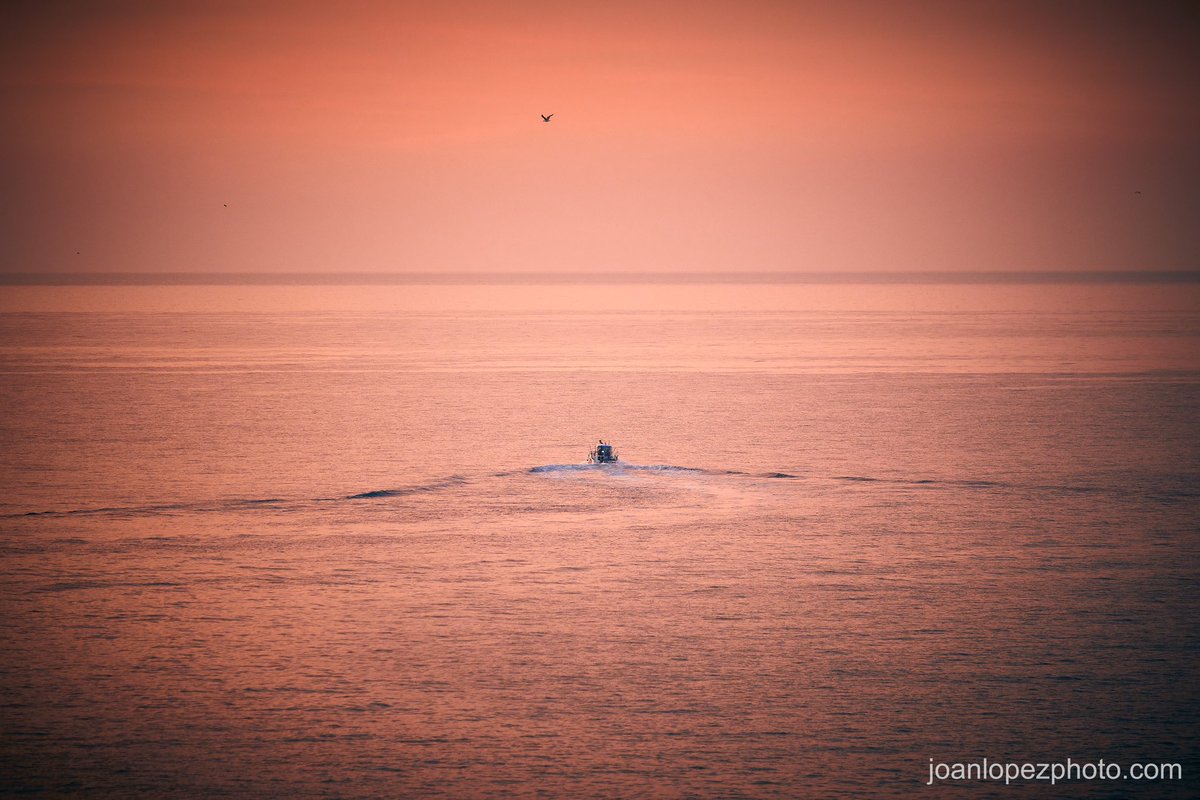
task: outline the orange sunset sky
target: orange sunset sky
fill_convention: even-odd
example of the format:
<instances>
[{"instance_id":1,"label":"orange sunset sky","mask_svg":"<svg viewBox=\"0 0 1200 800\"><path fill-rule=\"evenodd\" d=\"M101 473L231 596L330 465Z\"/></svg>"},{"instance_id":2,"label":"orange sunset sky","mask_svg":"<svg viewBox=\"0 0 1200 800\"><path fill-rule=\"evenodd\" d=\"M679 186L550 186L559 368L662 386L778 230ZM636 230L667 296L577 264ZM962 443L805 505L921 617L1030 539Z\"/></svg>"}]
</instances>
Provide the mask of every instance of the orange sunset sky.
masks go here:
<instances>
[{"instance_id":1,"label":"orange sunset sky","mask_svg":"<svg viewBox=\"0 0 1200 800\"><path fill-rule=\"evenodd\" d=\"M1200 264L1200 27L1188 4L1074 2L352 2L45 2L0 12L0 163L5 187L0 202L0 271L676 271L1194 269Z\"/></svg>"}]
</instances>

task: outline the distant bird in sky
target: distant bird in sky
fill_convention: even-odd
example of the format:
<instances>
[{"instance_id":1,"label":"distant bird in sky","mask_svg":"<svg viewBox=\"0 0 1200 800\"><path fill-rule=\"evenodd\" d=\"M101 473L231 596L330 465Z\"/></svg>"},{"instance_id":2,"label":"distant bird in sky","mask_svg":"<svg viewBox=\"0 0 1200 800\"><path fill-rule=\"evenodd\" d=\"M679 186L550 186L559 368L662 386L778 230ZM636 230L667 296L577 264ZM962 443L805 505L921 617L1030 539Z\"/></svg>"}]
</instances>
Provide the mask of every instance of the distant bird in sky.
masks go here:
<instances>
[{"instance_id":1,"label":"distant bird in sky","mask_svg":"<svg viewBox=\"0 0 1200 800\"><path fill-rule=\"evenodd\" d=\"M554 115L553 113L549 115L541 115L543 121L548 123Z\"/></svg>"},{"instance_id":2,"label":"distant bird in sky","mask_svg":"<svg viewBox=\"0 0 1200 800\"><path fill-rule=\"evenodd\" d=\"M228 208L228 204L226 203L222 205L226 208Z\"/></svg>"}]
</instances>

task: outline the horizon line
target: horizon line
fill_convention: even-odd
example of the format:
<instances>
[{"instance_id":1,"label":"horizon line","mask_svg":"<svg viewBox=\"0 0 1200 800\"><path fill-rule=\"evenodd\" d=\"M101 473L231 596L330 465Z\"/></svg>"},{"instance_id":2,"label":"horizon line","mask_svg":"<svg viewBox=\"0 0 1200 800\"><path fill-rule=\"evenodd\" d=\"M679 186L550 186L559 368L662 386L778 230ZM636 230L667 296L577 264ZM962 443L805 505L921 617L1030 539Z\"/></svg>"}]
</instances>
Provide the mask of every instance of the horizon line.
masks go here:
<instances>
[{"instance_id":1,"label":"horizon line","mask_svg":"<svg viewBox=\"0 0 1200 800\"><path fill-rule=\"evenodd\" d=\"M292 285L473 285L662 284L948 284L1200 284L1200 269L1182 270L1078 270L968 271L768 271L746 272L724 271L696 272L328 272L0 272L0 286L214 286L237 285L281 286Z\"/></svg>"}]
</instances>

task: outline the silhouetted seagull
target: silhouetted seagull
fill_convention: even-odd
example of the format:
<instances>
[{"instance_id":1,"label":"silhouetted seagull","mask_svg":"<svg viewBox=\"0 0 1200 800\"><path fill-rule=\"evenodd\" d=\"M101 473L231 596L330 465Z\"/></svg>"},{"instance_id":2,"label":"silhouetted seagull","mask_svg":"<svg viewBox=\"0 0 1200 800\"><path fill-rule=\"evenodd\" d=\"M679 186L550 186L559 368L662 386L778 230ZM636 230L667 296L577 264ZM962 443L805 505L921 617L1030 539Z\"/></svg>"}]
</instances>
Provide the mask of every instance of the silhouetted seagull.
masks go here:
<instances>
[{"instance_id":1,"label":"silhouetted seagull","mask_svg":"<svg viewBox=\"0 0 1200 800\"><path fill-rule=\"evenodd\" d=\"M553 113L549 115L541 115L543 121L548 123L554 115Z\"/></svg>"}]
</instances>

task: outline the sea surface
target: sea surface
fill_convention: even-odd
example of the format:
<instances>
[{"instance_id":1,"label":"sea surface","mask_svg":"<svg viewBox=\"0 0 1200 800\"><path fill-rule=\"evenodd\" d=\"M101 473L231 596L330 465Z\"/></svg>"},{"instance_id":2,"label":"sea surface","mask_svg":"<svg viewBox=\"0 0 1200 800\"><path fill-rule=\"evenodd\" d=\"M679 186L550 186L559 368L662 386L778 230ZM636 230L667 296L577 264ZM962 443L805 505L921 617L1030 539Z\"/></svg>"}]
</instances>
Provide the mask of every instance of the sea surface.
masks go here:
<instances>
[{"instance_id":1,"label":"sea surface","mask_svg":"<svg viewBox=\"0 0 1200 800\"><path fill-rule=\"evenodd\" d=\"M1200 286L1072 282L705 283L681 278L638 284L476 280L450 285L3 286L0 306L0 794L45 797L467 798L1198 797L1200 780ZM1180 781L928 782L930 763L983 760L1181 763ZM584 464L597 438L616 444L618 465Z\"/></svg>"}]
</instances>

